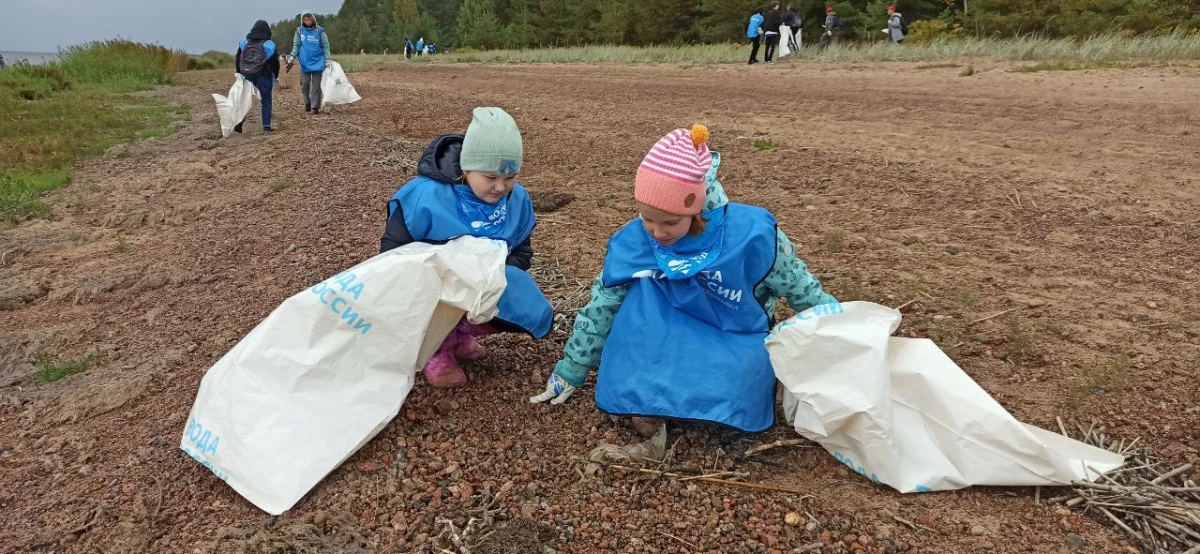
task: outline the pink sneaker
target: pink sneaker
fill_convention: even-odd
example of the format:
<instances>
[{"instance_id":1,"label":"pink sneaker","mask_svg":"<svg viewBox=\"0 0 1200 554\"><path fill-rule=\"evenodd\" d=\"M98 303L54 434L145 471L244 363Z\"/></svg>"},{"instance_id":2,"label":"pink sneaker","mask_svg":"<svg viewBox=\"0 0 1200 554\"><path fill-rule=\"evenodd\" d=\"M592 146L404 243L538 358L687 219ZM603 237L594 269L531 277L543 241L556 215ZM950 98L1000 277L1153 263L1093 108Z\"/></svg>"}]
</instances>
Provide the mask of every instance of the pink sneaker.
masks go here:
<instances>
[{"instance_id":1,"label":"pink sneaker","mask_svg":"<svg viewBox=\"0 0 1200 554\"><path fill-rule=\"evenodd\" d=\"M424 367L423 372L427 381L432 387L440 389L459 388L467 385L467 378L464 372L455 359L453 354L459 342L459 338L457 332L452 331L435 354Z\"/></svg>"}]
</instances>

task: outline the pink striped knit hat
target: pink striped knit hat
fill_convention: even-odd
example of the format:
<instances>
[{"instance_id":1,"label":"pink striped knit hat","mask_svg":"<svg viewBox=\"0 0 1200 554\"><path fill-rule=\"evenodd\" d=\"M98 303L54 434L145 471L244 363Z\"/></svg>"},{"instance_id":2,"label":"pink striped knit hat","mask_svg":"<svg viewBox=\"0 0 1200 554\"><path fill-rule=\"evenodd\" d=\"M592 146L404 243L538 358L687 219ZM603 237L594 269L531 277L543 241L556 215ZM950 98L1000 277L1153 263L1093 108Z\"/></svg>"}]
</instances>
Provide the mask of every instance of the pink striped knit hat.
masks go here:
<instances>
[{"instance_id":1,"label":"pink striped knit hat","mask_svg":"<svg viewBox=\"0 0 1200 554\"><path fill-rule=\"evenodd\" d=\"M690 129L676 129L665 136L655 144L639 166L635 181L635 200L668 213L679 215L695 215L701 212L705 203L706 181L705 176L712 165L712 156L706 143L709 135L707 128L701 125L695 125Z\"/></svg>"}]
</instances>

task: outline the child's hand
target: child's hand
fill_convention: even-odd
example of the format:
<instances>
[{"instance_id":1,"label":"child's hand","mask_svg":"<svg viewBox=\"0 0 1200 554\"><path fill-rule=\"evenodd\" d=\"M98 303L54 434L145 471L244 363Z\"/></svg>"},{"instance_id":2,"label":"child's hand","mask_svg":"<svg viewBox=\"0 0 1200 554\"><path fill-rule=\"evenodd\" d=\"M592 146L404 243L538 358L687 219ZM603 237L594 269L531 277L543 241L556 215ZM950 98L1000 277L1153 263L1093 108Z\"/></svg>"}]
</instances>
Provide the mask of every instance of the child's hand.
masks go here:
<instances>
[{"instance_id":1,"label":"child's hand","mask_svg":"<svg viewBox=\"0 0 1200 554\"><path fill-rule=\"evenodd\" d=\"M530 403L540 403L549 400L551 404L560 404L566 401L577 388L564 381L559 375L552 373L547 382L545 391L541 394L530 398Z\"/></svg>"}]
</instances>

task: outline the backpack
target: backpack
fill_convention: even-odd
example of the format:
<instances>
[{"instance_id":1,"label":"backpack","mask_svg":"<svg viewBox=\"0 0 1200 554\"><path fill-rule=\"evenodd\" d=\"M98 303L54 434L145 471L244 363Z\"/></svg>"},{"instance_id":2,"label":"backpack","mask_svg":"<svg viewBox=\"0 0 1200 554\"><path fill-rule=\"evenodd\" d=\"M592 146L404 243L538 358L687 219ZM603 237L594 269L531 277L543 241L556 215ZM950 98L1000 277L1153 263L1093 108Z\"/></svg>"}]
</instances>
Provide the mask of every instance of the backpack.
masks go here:
<instances>
[{"instance_id":1,"label":"backpack","mask_svg":"<svg viewBox=\"0 0 1200 554\"><path fill-rule=\"evenodd\" d=\"M833 28L842 28L842 22L840 18L840 15L835 14L834 16L833 23Z\"/></svg>"},{"instance_id":2,"label":"backpack","mask_svg":"<svg viewBox=\"0 0 1200 554\"><path fill-rule=\"evenodd\" d=\"M906 19L902 14L900 17L900 30L902 34L906 36L909 32L909 28Z\"/></svg>"},{"instance_id":3,"label":"backpack","mask_svg":"<svg viewBox=\"0 0 1200 554\"><path fill-rule=\"evenodd\" d=\"M253 41L246 44L242 51L238 68L239 73L248 76L257 76L262 74L266 67L266 56L265 43L261 41Z\"/></svg>"}]
</instances>

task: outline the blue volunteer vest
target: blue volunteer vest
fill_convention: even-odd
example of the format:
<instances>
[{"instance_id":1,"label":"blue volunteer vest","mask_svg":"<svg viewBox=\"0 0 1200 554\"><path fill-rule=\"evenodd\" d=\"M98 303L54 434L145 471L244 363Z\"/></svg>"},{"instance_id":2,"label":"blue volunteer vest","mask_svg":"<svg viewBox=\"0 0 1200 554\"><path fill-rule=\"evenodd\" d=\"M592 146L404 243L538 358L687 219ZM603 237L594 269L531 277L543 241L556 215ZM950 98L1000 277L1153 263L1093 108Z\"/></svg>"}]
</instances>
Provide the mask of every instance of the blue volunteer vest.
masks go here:
<instances>
[{"instance_id":1,"label":"blue volunteer vest","mask_svg":"<svg viewBox=\"0 0 1200 554\"><path fill-rule=\"evenodd\" d=\"M776 380L764 342L769 330L769 318L753 291L771 271L776 257L776 221L768 211L756 207L731 203L717 210L725 209L725 233L719 258L695 277L673 280L664 278L653 252L653 241L639 220L632 221L611 238L602 275L605 287L632 283L603 348L595 395L596 407L613 414L711 421L754 433L773 425Z\"/></svg>"},{"instance_id":2,"label":"blue volunteer vest","mask_svg":"<svg viewBox=\"0 0 1200 554\"><path fill-rule=\"evenodd\" d=\"M461 220L457 212L458 202L452 187L465 185L451 185L426 177L418 177L399 189L389 203L388 217L394 213L396 201L402 208L406 227L416 241L442 243L466 235L490 238L506 242L510 250L518 245L531 235L535 225L532 203L526 190L518 183L508 196L508 212L504 225L490 233L473 229ZM497 319L523 329L535 338L540 339L548 335L553 324L553 308L530 275L516 267L505 265L507 287L500 299Z\"/></svg>"},{"instance_id":3,"label":"blue volunteer vest","mask_svg":"<svg viewBox=\"0 0 1200 554\"><path fill-rule=\"evenodd\" d=\"M323 71L325 67L324 49L322 43L323 28L319 26L315 26L311 29L305 27L301 25L298 30L301 43L299 51L299 58L302 71L309 73Z\"/></svg>"}]
</instances>

